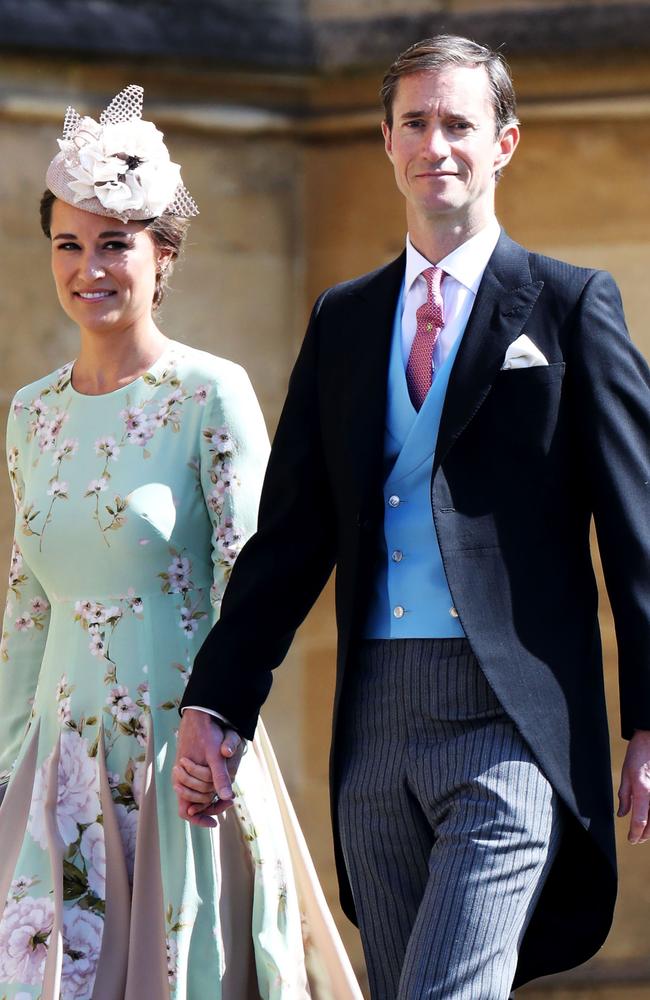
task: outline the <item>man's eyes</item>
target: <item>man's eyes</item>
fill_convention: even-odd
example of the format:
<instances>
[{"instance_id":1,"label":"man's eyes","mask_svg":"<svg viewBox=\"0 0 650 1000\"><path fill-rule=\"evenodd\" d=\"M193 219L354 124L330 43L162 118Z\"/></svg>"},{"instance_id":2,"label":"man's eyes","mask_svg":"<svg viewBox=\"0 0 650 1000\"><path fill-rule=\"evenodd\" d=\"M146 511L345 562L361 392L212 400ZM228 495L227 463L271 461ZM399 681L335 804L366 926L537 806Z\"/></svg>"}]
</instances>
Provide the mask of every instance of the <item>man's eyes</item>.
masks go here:
<instances>
[{"instance_id":1,"label":"man's eyes","mask_svg":"<svg viewBox=\"0 0 650 1000\"><path fill-rule=\"evenodd\" d=\"M445 123L444 127L450 131L459 132L467 132L474 129L473 124L465 120L456 120ZM404 122L404 126L409 130L416 130L426 128L427 122L422 119L412 119Z\"/></svg>"}]
</instances>

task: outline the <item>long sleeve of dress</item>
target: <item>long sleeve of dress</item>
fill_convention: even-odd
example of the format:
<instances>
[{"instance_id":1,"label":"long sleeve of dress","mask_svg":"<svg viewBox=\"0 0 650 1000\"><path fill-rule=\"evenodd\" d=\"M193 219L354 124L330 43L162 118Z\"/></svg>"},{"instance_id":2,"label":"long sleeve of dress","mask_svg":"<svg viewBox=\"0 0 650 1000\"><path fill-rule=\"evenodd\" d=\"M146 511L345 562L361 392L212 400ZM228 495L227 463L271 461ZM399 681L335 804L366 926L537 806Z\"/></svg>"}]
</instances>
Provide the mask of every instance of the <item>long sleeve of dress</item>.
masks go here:
<instances>
[{"instance_id":1,"label":"long sleeve of dress","mask_svg":"<svg viewBox=\"0 0 650 1000\"><path fill-rule=\"evenodd\" d=\"M49 626L50 606L43 589L33 571L24 558L20 545L24 492L22 466L23 459L22 444L17 435L17 418L12 405L7 430L7 459L16 510L16 521L0 649L0 786L7 782L10 775L30 718L32 703L37 684Z\"/></svg>"},{"instance_id":2,"label":"long sleeve of dress","mask_svg":"<svg viewBox=\"0 0 650 1000\"><path fill-rule=\"evenodd\" d=\"M228 377L214 387L206 402L202 431L200 466L201 485L213 528L212 544L213 582L211 595L215 621L218 616L224 592L235 560L246 541L255 532L261 488L269 453L269 442L262 412L247 374L240 366L228 365Z\"/></svg>"}]
</instances>

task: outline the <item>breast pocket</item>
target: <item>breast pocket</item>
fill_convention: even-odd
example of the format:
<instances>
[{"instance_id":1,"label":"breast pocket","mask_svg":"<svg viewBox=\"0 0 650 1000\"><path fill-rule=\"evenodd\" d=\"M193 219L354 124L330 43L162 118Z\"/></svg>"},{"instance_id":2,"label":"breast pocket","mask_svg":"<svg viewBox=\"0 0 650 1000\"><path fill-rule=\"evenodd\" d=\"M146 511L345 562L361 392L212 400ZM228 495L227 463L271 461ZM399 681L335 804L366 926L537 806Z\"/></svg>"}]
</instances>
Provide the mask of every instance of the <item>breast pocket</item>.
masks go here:
<instances>
[{"instance_id":1,"label":"breast pocket","mask_svg":"<svg viewBox=\"0 0 650 1000\"><path fill-rule=\"evenodd\" d=\"M538 458L550 450L556 429L561 402L565 362L547 365L505 370L498 373L487 401L495 437L495 446L515 454L523 461L529 458Z\"/></svg>"}]
</instances>

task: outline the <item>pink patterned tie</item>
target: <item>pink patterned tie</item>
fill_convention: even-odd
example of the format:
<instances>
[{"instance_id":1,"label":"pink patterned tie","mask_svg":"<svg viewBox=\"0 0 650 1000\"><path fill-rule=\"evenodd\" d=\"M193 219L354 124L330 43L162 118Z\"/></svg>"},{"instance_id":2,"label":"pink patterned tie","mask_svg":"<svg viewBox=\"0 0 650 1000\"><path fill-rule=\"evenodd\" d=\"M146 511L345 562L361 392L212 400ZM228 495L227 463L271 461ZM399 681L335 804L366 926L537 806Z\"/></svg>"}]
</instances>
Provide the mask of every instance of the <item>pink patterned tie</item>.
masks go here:
<instances>
[{"instance_id":1,"label":"pink patterned tie","mask_svg":"<svg viewBox=\"0 0 650 1000\"><path fill-rule=\"evenodd\" d=\"M406 370L408 390L415 409L419 411L432 384L432 363L433 351L444 323L443 302L441 291L441 283L445 273L440 268L433 266L423 271L422 276L426 279L428 292L426 302L419 307L416 312L417 326Z\"/></svg>"}]
</instances>

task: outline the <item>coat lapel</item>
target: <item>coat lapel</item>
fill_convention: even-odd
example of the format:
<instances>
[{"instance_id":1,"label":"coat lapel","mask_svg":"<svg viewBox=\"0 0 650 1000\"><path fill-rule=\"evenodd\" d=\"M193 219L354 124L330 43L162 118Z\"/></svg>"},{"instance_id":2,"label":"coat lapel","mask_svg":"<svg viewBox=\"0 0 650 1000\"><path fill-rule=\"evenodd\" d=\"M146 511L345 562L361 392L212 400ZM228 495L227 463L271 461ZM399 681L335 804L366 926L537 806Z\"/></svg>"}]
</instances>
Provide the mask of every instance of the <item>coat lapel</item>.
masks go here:
<instances>
[{"instance_id":1,"label":"coat lapel","mask_svg":"<svg viewBox=\"0 0 650 1000\"><path fill-rule=\"evenodd\" d=\"M387 266L373 273L361 284L357 284L351 289L349 307L346 311L346 329L342 331L345 345L344 356L346 367L347 400L344 405L345 429L351 452L358 496L362 513L382 480L388 373L391 339L396 307L405 269L405 252Z\"/></svg>"},{"instance_id":2,"label":"coat lapel","mask_svg":"<svg viewBox=\"0 0 650 1000\"><path fill-rule=\"evenodd\" d=\"M531 280L527 251L512 241L502 232L494 252L487 266L451 373L441 420L434 462L434 470L441 464L452 445L476 413L486 397L502 365L507 348L520 334L543 286L543 282Z\"/></svg>"}]
</instances>

